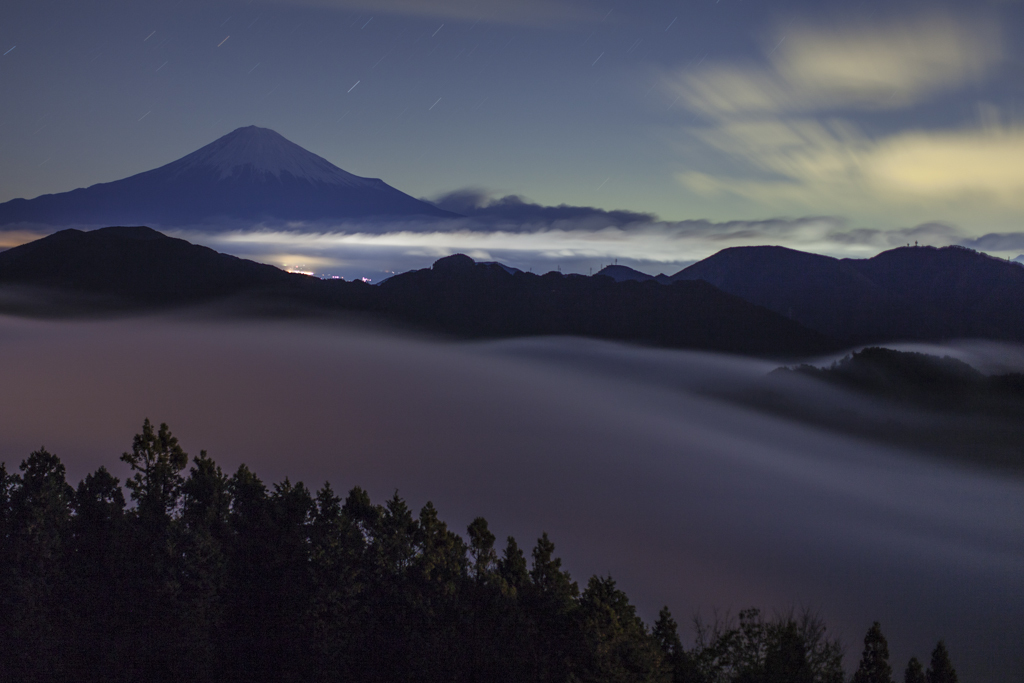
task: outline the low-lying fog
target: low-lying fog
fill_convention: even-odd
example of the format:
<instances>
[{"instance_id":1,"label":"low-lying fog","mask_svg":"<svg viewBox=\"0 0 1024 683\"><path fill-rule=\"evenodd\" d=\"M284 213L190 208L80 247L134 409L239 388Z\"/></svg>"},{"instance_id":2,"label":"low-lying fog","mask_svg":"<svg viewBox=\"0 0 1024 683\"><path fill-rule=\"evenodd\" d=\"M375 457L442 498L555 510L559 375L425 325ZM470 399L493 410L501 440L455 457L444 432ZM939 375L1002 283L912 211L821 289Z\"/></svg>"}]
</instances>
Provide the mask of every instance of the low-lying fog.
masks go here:
<instances>
[{"instance_id":1,"label":"low-lying fog","mask_svg":"<svg viewBox=\"0 0 1024 683\"><path fill-rule=\"evenodd\" d=\"M359 483L380 503L396 489L416 508L431 499L449 524L461 530L476 514L485 516L500 539L511 533L526 547L547 530L576 580L610 572L650 622L664 603L684 625L692 615L760 606L769 612L806 606L817 609L847 644L847 667L856 665L864 633L874 620L882 621L898 677L911 654L925 660L938 638L946 638L962 680L978 683L1016 678L1024 663L1024 477L911 454L762 414L705 394L708 390L739 395L778 364L764 361L561 338L524 339L479 343L440 342L333 324L142 319L98 322L52 322L0 317L0 457L12 469L41 444L62 457L73 483L102 464L124 479L126 467L117 460L147 417L168 423L190 454L205 449L229 472L245 461L265 481L302 480L315 489L327 479L341 492ZM959 349L1016 367L1021 351L978 346ZM791 391L817 392L814 401L857 401L807 381Z\"/></svg>"}]
</instances>

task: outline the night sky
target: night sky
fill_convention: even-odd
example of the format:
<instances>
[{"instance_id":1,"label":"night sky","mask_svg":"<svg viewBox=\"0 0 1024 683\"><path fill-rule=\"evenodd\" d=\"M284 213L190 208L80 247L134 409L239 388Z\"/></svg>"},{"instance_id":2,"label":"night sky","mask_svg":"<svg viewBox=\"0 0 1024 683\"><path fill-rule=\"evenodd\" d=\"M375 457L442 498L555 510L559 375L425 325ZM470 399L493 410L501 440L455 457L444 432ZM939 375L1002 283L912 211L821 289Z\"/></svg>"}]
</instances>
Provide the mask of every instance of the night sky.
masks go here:
<instances>
[{"instance_id":1,"label":"night sky","mask_svg":"<svg viewBox=\"0 0 1024 683\"><path fill-rule=\"evenodd\" d=\"M514 0L300 0L77 3L66 0L12 0L0 8L0 201L74 189L127 176L170 162L243 125L265 126L356 175L377 177L416 197L432 198L471 188L482 201L513 194L543 205L566 204L655 214L660 220L633 227L631 234L595 237L606 225L541 225L509 242L480 231L460 237L387 237L387 254L374 256L372 270L405 269L457 249L543 269L548 266L584 272L613 258L666 271L734 244L779 244L834 255L867 256L904 243L963 244L1009 258L1024 252L1019 220L1024 206L1024 40L1024 2L986 0L956 3L711 0ZM295 235L271 245L238 239L213 246L275 262L293 251L328 270L367 245L351 238L311 242ZM332 232L360 233L346 225Z\"/></svg>"}]
</instances>

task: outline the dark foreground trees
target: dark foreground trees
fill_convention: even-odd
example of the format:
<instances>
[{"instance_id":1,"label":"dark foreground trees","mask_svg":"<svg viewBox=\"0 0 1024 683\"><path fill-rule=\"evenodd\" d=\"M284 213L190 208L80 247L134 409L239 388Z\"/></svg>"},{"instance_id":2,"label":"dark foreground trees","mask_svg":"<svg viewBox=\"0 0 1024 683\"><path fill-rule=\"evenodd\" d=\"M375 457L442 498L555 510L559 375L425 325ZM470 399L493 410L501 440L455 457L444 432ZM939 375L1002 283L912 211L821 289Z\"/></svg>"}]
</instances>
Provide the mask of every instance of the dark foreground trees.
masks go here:
<instances>
[{"instance_id":1,"label":"dark foreground trees","mask_svg":"<svg viewBox=\"0 0 1024 683\"><path fill-rule=\"evenodd\" d=\"M864 650L857 670L854 675L852 683L893 683L892 674L892 669L888 661L889 657L888 644L886 639L882 633L879 622L875 622L864 637Z\"/></svg>"},{"instance_id":2,"label":"dark foreground trees","mask_svg":"<svg viewBox=\"0 0 1024 683\"><path fill-rule=\"evenodd\" d=\"M530 681L616 683L843 683L841 647L812 615L763 618L755 609L741 613L737 624L726 620L700 629L694 648L683 648L675 620L666 607L650 630L612 578L593 576L582 591L563 568L546 533L527 555L510 536L501 549L483 517L472 521L464 537L449 529L429 502L417 514L397 495L378 506L357 486L342 500L327 483L316 493L288 480L268 487L244 465L229 477L204 452L190 461L165 424L155 429L147 420L122 459L132 468L127 497L118 480L102 467L71 488L60 459L44 450L34 451L13 474L0 465L0 679L24 681L334 681L389 682ZM945 647L940 644L927 675L929 683L956 683Z\"/></svg>"},{"instance_id":3,"label":"dark foreground trees","mask_svg":"<svg viewBox=\"0 0 1024 683\"><path fill-rule=\"evenodd\" d=\"M863 654L851 683L895 683L889 660L888 642L882 633L879 622L875 622L865 635ZM933 651L929 668L925 671L917 657L911 657L904 672L903 683L959 683L944 642L940 640Z\"/></svg>"}]
</instances>

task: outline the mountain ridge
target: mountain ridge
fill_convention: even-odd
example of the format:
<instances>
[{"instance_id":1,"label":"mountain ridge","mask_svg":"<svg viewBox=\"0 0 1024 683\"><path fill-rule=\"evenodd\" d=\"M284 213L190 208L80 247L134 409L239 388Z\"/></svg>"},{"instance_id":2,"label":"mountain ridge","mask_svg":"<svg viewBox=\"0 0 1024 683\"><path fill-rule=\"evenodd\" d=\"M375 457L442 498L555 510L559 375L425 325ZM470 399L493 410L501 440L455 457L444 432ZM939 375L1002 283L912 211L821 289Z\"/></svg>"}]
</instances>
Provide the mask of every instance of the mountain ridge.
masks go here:
<instances>
[{"instance_id":1,"label":"mountain ridge","mask_svg":"<svg viewBox=\"0 0 1024 683\"><path fill-rule=\"evenodd\" d=\"M569 334L744 353L825 352L839 347L906 341L940 342L962 337L1024 342L1024 267L962 248L901 247L867 259L839 259L778 247L739 247L726 249L675 274L670 285L621 265L593 276L525 273L496 263L477 263L463 254L441 259L431 268L394 275L377 286L302 276L223 254L141 227L112 227L94 231L66 230L0 253L0 284L120 297L134 305L188 305L227 296L272 296L299 306L380 314L403 324L469 337Z\"/></svg>"},{"instance_id":2,"label":"mountain ridge","mask_svg":"<svg viewBox=\"0 0 1024 683\"><path fill-rule=\"evenodd\" d=\"M604 267L594 275L600 275L612 278L617 282L630 281L645 282L651 280L657 281L662 284L671 284L671 278L663 273L653 276L624 265L613 264Z\"/></svg>"},{"instance_id":3,"label":"mountain ridge","mask_svg":"<svg viewBox=\"0 0 1024 683\"><path fill-rule=\"evenodd\" d=\"M67 294L103 295L110 298L78 310L85 313L108 310L146 311L232 301L256 305L247 310L268 310L268 301L278 311L319 316L340 314L372 315L390 323L465 338L487 338L545 335L575 335L678 348L691 348L776 357L799 357L838 350L838 345L828 337L703 282L681 282L666 287L656 283L616 282L609 277L526 273L495 263L478 263L463 254L441 258L430 268L399 274L374 287L360 281L322 280L223 254L143 227L113 227L87 232L69 229L0 253L0 285ZM47 310L32 310L22 302L16 312L45 315Z\"/></svg>"},{"instance_id":4,"label":"mountain ridge","mask_svg":"<svg viewBox=\"0 0 1024 683\"><path fill-rule=\"evenodd\" d=\"M734 295L779 313L831 337L852 345L899 341L935 341L971 337L1024 341L1024 267L960 246L935 247L927 246L899 247L866 259L838 259L776 246L753 246L727 248L670 276L671 281L702 279Z\"/></svg>"}]
</instances>

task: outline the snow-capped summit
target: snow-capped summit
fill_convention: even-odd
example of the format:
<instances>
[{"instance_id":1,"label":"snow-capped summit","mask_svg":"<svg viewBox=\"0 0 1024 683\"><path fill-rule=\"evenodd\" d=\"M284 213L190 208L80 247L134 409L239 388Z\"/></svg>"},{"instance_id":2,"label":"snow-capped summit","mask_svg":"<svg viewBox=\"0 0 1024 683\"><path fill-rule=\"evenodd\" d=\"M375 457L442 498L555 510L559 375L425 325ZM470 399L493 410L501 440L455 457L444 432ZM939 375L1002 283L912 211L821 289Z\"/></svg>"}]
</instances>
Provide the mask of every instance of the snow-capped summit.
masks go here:
<instances>
[{"instance_id":1,"label":"snow-capped summit","mask_svg":"<svg viewBox=\"0 0 1024 683\"><path fill-rule=\"evenodd\" d=\"M124 179L54 195L44 195L31 200L15 199L0 205L0 225L33 223L57 226L139 224L163 227L181 227L193 225L238 227L238 222L282 223L299 221L340 222L354 219L408 217L452 217L457 216L401 192L378 179L357 176L298 146L271 129L250 126L239 128L175 162Z\"/></svg>"},{"instance_id":2,"label":"snow-capped summit","mask_svg":"<svg viewBox=\"0 0 1024 683\"><path fill-rule=\"evenodd\" d=\"M366 187L381 183L381 181L356 176L341 169L322 158L293 143L271 129L249 126L239 128L190 154L157 170L164 170L175 173L186 173L190 170L200 168L218 170L220 180L249 173L279 177L286 172L296 178L317 182L354 187Z\"/></svg>"}]
</instances>

